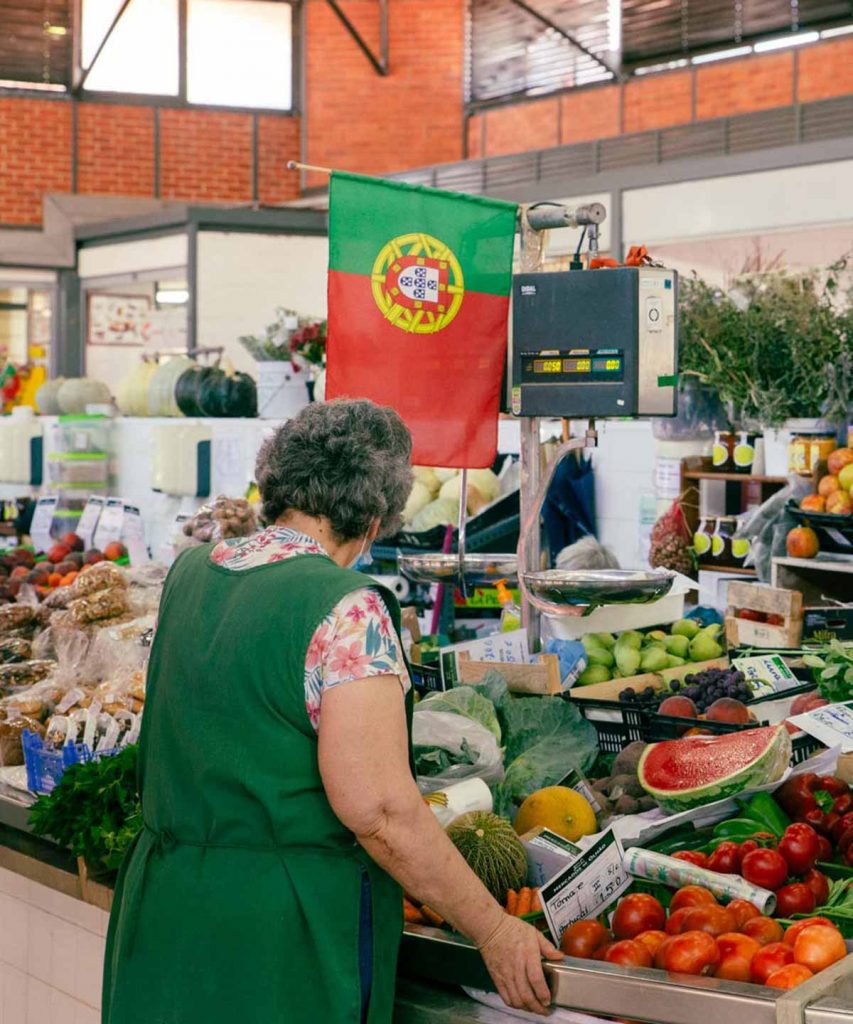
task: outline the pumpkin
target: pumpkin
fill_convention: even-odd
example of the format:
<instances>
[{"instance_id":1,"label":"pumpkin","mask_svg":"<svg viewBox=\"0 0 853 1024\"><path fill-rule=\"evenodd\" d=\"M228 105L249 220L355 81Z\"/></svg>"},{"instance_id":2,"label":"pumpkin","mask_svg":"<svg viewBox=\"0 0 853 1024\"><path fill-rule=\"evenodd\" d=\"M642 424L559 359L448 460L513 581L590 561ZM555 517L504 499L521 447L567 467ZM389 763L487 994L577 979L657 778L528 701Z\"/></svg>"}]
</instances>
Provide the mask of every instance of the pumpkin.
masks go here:
<instances>
[{"instance_id":1,"label":"pumpkin","mask_svg":"<svg viewBox=\"0 0 853 1024\"><path fill-rule=\"evenodd\" d=\"M210 368L195 365L185 370L177 380L175 386L175 400L181 412L187 417L200 417L205 415L200 402L200 385L206 374L210 372Z\"/></svg>"},{"instance_id":2,"label":"pumpkin","mask_svg":"<svg viewBox=\"0 0 853 1024\"><path fill-rule=\"evenodd\" d=\"M36 394L36 401L39 412L44 415L59 415L60 411L57 399L58 392L60 388L65 381L65 377L59 377L48 381L39 388Z\"/></svg>"},{"instance_id":3,"label":"pumpkin","mask_svg":"<svg viewBox=\"0 0 853 1024\"><path fill-rule=\"evenodd\" d=\"M117 391L116 399L119 409L125 416L144 417L148 414L147 403L148 387L152 376L157 368L157 364L149 360L142 360L134 366L120 384Z\"/></svg>"},{"instance_id":4,"label":"pumpkin","mask_svg":"<svg viewBox=\"0 0 853 1024\"><path fill-rule=\"evenodd\" d=\"M186 370L196 366L195 362L184 356L174 357L159 365L150 378L147 399L147 411L150 416L170 417L183 415L175 400L175 386L177 381Z\"/></svg>"},{"instance_id":5,"label":"pumpkin","mask_svg":"<svg viewBox=\"0 0 853 1024\"><path fill-rule=\"evenodd\" d=\"M64 381L57 391L56 398L60 413L68 415L84 414L89 405L109 404L111 400L111 393L109 387L102 381L86 378L71 378Z\"/></svg>"},{"instance_id":6,"label":"pumpkin","mask_svg":"<svg viewBox=\"0 0 853 1024\"><path fill-rule=\"evenodd\" d=\"M202 372L198 387L198 401L204 415L216 417L253 417L257 415L257 390L254 380L247 374L235 371L227 372L218 368L207 368L207 372Z\"/></svg>"}]
</instances>

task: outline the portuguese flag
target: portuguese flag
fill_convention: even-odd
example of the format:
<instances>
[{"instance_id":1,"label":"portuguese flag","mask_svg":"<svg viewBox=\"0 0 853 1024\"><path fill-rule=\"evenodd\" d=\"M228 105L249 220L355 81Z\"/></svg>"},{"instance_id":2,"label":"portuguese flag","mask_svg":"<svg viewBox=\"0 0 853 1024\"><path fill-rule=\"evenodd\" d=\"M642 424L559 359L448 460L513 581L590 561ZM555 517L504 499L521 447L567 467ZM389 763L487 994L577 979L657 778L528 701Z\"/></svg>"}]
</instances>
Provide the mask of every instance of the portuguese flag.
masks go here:
<instances>
[{"instance_id":1,"label":"portuguese flag","mask_svg":"<svg viewBox=\"0 0 853 1024\"><path fill-rule=\"evenodd\" d=\"M413 434L413 462L419 465L478 468L492 466L497 450L497 425L506 355L508 311L516 217L515 204L356 175L334 173L330 190L330 255L328 288L327 397L368 398L397 410Z\"/></svg>"}]
</instances>

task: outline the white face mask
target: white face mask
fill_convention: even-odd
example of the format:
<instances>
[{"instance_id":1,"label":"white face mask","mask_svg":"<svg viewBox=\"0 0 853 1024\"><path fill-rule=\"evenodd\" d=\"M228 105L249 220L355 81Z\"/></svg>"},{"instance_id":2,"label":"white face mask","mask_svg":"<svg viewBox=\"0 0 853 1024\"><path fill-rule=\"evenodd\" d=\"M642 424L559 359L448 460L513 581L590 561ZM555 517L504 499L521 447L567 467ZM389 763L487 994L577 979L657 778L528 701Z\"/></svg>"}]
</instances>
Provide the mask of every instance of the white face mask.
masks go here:
<instances>
[{"instance_id":1,"label":"white face mask","mask_svg":"<svg viewBox=\"0 0 853 1024\"><path fill-rule=\"evenodd\" d=\"M365 559L365 549L369 548L368 539L366 535L365 537L360 550L358 554L348 567L350 569L357 569L362 561L369 562L369 558Z\"/></svg>"}]
</instances>

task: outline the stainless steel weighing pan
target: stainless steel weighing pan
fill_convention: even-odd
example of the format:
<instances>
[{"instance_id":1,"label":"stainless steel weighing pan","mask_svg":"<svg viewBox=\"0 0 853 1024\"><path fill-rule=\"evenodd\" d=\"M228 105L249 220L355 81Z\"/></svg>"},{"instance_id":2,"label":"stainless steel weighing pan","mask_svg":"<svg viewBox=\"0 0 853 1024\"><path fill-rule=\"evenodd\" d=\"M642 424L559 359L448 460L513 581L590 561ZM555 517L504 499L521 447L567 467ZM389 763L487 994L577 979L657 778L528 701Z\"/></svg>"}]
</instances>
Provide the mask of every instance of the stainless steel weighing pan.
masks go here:
<instances>
[{"instance_id":1,"label":"stainless steel weighing pan","mask_svg":"<svg viewBox=\"0 0 853 1024\"><path fill-rule=\"evenodd\" d=\"M413 581L426 584L441 583L451 584L460 579L460 559L457 553L423 553L419 554L399 554L398 565L401 572ZM517 559L515 554L481 554L465 554L462 564L465 584L473 587L493 584L499 580L504 579L511 583L517 580Z\"/></svg>"}]
</instances>

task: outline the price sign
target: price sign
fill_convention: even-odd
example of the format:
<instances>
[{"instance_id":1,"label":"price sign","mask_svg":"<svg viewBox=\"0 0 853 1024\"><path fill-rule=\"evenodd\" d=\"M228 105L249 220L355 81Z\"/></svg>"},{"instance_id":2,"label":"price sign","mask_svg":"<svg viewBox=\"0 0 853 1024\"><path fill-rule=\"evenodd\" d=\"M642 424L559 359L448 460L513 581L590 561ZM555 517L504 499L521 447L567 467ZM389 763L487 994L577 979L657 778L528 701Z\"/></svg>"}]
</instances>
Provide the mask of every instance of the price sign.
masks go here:
<instances>
[{"instance_id":1,"label":"price sign","mask_svg":"<svg viewBox=\"0 0 853 1024\"><path fill-rule=\"evenodd\" d=\"M52 545L51 527L58 501L58 497L54 496L45 496L38 499L31 523L30 532L31 539L36 552L47 552Z\"/></svg>"},{"instance_id":2,"label":"price sign","mask_svg":"<svg viewBox=\"0 0 853 1024\"><path fill-rule=\"evenodd\" d=\"M840 746L843 754L853 750L853 701L824 706L807 713L795 716L789 720L794 724L829 747Z\"/></svg>"},{"instance_id":3,"label":"price sign","mask_svg":"<svg viewBox=\"0 0 853 1024\"><path fill-rule=\"evenodd\" d=\"M86 548L91 547L100 516L105 504L105 499L97 496L90 496L88 500L78 523L76 533L83 541Z\"/></svg>"},{"instance_id":4,"label":"price sign","mask_svg":"<svg viewBox=\"0 0 853 1024\"><path fill-rule=\"evenodd\" d=\"M98 522L94 537L95 547L102 551L111 542L121 540L124 516L124 503L122 498L107 498Z\"/></svg>"},{"instance_id":5,"label":"price sign","mask_svg":"<svg viewBox=\"0 0 853 1024\"><path fill-rule=\"evenodd\" d=\"M558 945L564 931L576 921L595 917L627 890L632 880L624 868L622 846L609 828L603 835L579 857L560 871L541 888L541 899L546 919L554 942Z\"/></svg>"},{"instance_id":6,"label":"price sign","mask_svg":"<svg viewBox=\"0 0 853 1024\"><path fill-rule=\"evenodd\" d=\"M148 550L146 544L142 519L139 507L125 504L123 508L123 537L132 566L137 566L149 560Z\"/></svg>"}]
</instances>

